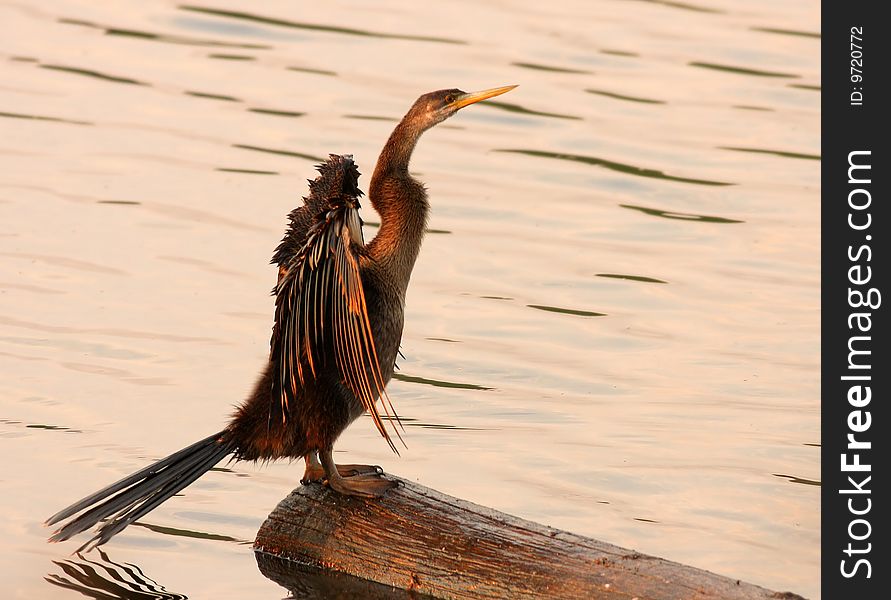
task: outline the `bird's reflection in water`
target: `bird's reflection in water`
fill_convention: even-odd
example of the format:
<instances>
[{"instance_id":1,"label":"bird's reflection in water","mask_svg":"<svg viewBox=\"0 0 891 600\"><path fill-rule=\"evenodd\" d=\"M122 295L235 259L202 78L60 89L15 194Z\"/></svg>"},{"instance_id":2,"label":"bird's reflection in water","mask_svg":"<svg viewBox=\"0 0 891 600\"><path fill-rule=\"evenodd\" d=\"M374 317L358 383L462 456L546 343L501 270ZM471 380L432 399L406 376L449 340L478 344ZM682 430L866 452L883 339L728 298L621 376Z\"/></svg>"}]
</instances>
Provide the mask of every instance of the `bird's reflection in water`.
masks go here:
<instances>
[{"instance_id":1,"label":"bird's reflection in water","mask_svg":"<svg viewBox=\"0 0 891 600\"><path fill-rule=\"evenodd\" d=\"M255 552L259 570L264 576L285 588L292 594L287 599L302 600L352 600L358 598L366 600L425 600L433 597L415 591L400 589L353 577L345 574L332 572L282 559L263 552Z\"/></svg>"},{"instance_id":2,"label":"bird's reflection in water","mask_svg":"<svg viewBox=\"0 0 891 600\"><path fill-rule=\"evenodd\" d=\"M188 600L186 595L169 592L162 586L143 573L138 566L127 563L122 564L112 561L105 552L99 550L100 560L92 560L79 553L75 559L52 561L64 574L49 573L44 579L51 584L78 592L87 597L99 600Z\"/></svg>"}]
</instances>

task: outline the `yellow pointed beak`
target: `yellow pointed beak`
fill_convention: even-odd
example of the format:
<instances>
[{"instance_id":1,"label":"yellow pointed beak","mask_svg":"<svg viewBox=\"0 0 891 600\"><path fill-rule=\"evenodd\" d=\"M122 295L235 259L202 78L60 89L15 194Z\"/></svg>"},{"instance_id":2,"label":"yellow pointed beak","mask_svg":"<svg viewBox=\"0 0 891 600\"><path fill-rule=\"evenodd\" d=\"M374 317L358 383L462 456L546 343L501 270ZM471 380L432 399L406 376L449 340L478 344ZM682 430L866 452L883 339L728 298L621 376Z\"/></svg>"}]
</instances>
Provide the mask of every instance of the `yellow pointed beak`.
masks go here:
<instances>
[{"instance_id":1,"label":"yellow pointed beak","mask_svg":"<svg viewBox=\"0 0 891 600\"><path fill-rule=\"evenodd\" d=\"M476 92L472 92L464 94L456 98L448 107L457 110L464 107L505 93L517 87L517 85L510 85L508 86L494 88Z\"/></svg>"}]
</instances>

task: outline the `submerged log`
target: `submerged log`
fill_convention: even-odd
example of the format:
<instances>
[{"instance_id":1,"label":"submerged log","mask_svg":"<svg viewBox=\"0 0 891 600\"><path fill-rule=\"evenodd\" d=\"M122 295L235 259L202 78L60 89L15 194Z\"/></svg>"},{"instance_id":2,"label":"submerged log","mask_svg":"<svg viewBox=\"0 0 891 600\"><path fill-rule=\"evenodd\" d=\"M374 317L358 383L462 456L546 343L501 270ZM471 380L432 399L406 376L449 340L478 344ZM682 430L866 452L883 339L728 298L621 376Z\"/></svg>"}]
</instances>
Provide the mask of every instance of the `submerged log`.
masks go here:
<instances>
[{"instance_id":1,"label":"submerged log","mask_svg":"<svg viewBox=\"0 0 891 600\"><path fill-rule=\"evenodd\" d=\"M276 507L258 531L254 550L298 563L437 598L462 599L553 598L629 600L635 599L672 600L802 600L797 594L774 591L525 520L483 507L387 474L402 484L379 499L347 498L319 484L298 487Z\"/></svg>"}]
</instances>

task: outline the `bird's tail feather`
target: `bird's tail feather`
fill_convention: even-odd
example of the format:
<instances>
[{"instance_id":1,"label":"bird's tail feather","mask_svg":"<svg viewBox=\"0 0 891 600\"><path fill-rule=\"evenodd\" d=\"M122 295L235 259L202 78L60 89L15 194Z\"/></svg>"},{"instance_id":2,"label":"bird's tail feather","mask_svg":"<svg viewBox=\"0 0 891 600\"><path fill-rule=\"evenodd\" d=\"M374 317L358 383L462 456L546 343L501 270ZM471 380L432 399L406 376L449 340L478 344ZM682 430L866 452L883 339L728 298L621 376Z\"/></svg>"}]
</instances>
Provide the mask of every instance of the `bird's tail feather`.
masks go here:
<instances>
[{"instance_id":1,"label":"bird's tail feather","mask_svg":"<svg viewBox=\"0 0 891 600\"><path fill-rule=\"evenodd\" d=\"M223 431L197 442L82 499L49 518L45 524L52 525L81 513L58 529L50 538L51 542L62 541L89 529L101 521L106 521L98 530L96 535L79 548L78 552L104 544L134 521L140 518L189 485L235 450L234 445Z\"/></svg>"}]
</instances>

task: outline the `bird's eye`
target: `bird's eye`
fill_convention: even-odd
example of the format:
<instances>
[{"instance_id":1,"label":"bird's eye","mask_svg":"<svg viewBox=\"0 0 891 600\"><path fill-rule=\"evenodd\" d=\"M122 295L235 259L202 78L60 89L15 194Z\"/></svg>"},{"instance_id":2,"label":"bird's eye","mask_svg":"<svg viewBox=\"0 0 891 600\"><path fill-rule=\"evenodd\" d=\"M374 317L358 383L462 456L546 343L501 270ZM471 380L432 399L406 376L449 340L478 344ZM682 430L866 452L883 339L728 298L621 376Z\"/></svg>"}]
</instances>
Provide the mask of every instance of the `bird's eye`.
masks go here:
<instances>
[{"instance_id":1,"label":"bird's eye","mask_svg":"<svg viewBox=\"0 0 891 600\"><path fill-rule=\"evenodd\" d=\"M446 104L450 104L455 101L456 97L454 94L447 94L445 98L445 102Z\"/></svg>"}]
</instances>

